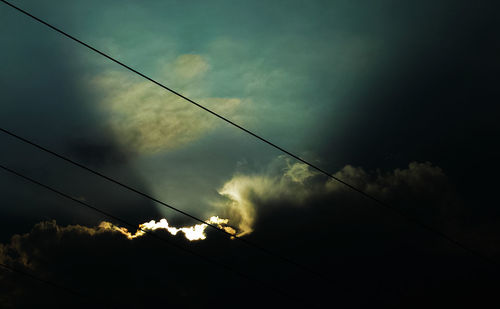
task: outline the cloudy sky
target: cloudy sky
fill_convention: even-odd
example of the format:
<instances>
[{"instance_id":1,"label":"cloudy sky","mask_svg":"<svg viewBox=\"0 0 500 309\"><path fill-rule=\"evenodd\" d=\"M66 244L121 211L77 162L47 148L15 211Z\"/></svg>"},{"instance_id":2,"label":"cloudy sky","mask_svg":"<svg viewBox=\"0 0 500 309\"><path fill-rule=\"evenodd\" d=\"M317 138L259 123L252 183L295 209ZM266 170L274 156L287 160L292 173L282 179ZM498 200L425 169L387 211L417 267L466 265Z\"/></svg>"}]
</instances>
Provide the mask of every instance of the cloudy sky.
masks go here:
<instances>
[{"instance_id":1,"label":"cloudy sky","mask_svg":"<svg viewBox=\"0 0 500 309\"><path fill-rule=\"evenodd\" d=\"M38 303L74 307L101 304L118 307L156 305L244 307L261 306L265 299L276 306L325 303L341 307L445 305L496 301L498 267L470 253L365 198L248 135L1 3L0 8L0 51L1 127L49 148L202 219L218 216L225 220L220 226L322 275L317 276L203 226L197 228L204 239L187 240L197 222L1 133L0 163L134 224L132 228L3 171L0 175L1 192L0 262L80 292L82 298L0 269L0 306L13 309ZM500 212L496 199L498 163L500 47L498 6L492 1L172 1L44 1L24 0L11 2L318 166L486 257L500 262ZM157 228L154 235L211 260L203 259L146 235L131 238L139 224L163 219L180 231Z\"/></svg>"}]
</instances>

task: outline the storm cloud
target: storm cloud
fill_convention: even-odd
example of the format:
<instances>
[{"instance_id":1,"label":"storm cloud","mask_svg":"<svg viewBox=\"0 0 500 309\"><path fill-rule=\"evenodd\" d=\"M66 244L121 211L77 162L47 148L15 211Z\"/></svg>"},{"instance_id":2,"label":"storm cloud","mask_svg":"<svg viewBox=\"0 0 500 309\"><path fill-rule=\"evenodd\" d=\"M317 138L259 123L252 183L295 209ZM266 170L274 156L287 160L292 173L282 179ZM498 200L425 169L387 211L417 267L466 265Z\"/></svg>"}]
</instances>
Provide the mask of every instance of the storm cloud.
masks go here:
<instances>
[{"instance_id":1,"label":"storm cloud","mask_svg":"<svg viewBox=\"0 0 500 309\"><path fill-rule=\"evenodd\" d=\"M220 189L221 199L213 208L229 218L243 237L310 267L333 279L326 281L262 253L209 229L206 240L190 242L179 233L175 236L159 229L154 232L175 244L221 262L250 275L257 281L243 279L235 274L149 237L127 237L127 233L116 224L105 222L93 227L74 225L61 226L54 221L38 222L29 233L13 236L9 242L0 246L0 262L69 286L96 299L105 299L120 306L171 305L193 307L203 303L217 303L219 307L243 306L248 308L259 304L259 298L252 298L253 293L268 293L270 303L282 304L291 300L274 294L267 284L297 296L288 306L294 307L302 301L326 301L329 290L334 289L338 304L368 305L371 301L387 304L410 304L409 294L415 293L435 297L433 289L420 287L419 282L431 274L442 290L442 295L436 299L448 300L448 295L456 290L467 289L474 295L485 295L494 286L484 287L488 279L482 265L468 263L468 257L418 229L413 225L380 210L346 188L298 163L279 157L259 173L233 175ZM443 170L429 163L412 162L406 168L389 171L366 171L360 167L346 166L334 175L409 212L419 205L436 210L436 223L446 219L444 210L459 200ZM31 304L34 294L37 302L59 305L76 302L73 297L50 298L47 289L28 281L20 281L17 274L2 271L2 298L8 308ZM404 287L405 294L385 282L402 280L406 275L417 280ZM415 266L402 272L384 273L384 269L398 268L400 263L411 263ZM365 291L370 298L351 300L358 289ZM368 286L383 284L387 290L381 294ZM484 283L472 289L467 280ZM453 273L459 265L466 266L461 273ZM470 300L465 294L460 300ZM163 297L154 296L160 291ZM266 284L258 283L263 278ZM210 284L213 279L219 284Z\"/></svg>"},{"instance_id":2,"label":"storm cloud","mask_svg":"<svg viewBox=\"0 0 500 309\"><path fill-rule=\"evenodd\" d=\"M368 290L369 285L386 283L382 269L394 267L399 263L416 263L422 264L397 275L391 271L390 280L400 280L400 276L423 278L431 272L442 287L444 300L453 291L464 288L464 280L486 280L480 267L471 266L462 274L451 274L456 265L463 265L463 257L409 224L402 224L399 218L384 219L388 214L366 204L366 200L302 165L279 157L260 173L234 175L219 191L227 201L214 207L230 217L230 222L239 222L240 235L313 268L335 279L325 281L252 249L208 229L207 240L190 242L180 234L173 236L159 229L154 232L171 242L227 264L269 284L296 295L301 301L313 299L317 302L328 295L327 291L334 288L339 304L365 304L370 299L360 299L353 302L351 298L356 289ZM193 307L203 303L217 303L219 307L231 307L235 304L245 307L257 305L260 298L250 300L253 293L268 293L271 303L281 304L288 301L275 294L265 285L257 289L259 283L244 280L231 272L146 236L131 239L115 224L105 222L93 227L74 225L61 226L54 221L37 223L29 233L14 235L9 242L0 246L0 262L68 286L92 297L91 301L102 299L121 306L170 305ZM411 162L407 168L384 172L378 171L368 172L358 167L346 166L335 174L376 196L411 209L411 199L429 203L441 213L443 205L457 198L443 171L429 163ZM15 273L2 271L2 298L6 307L29 306L35 294L36 301L60 306L70 303L78 308L78 301L71 296L52 298L47 296L62 293L19 278ZM381 294L373 289L369 294L373 301L389 304L408 304L408 299L391 288ZM405 288L406 293L434 293L413 283ZM363 256L364 264L360 266L358 258L351 260L353 256ZM471 277L470 272L479 271L479 275ZM208 280L214 280L221 285L210 284ZM489 292L482 284L482 294ZM337 264L345 265L342 271L338 269ZM396 293L390 299L386 293ZM160 290L162 297L155 296ZM288 306L293 307L299 303L292 303ZM363 276L364 282L357 282Z\"/></svg>"},{"instance_id":3,"label":"storm cloud","mask_svg":"<svg viewBox=\"0 0 500 309\"><path fill-rule=\"evenodd\" d=\"M282 207L308 207L314 200L321 199L329 200L332 207L346 202L346 198L355 193L346 186L315 171L305 164L301 163L291 163L289 159L280 156L272 162L266 170L260 173L246 174L236 174L222 186L218 193L228 199L224 202L216 203L216 207L223 209L223 214L228 216L233 224L239 222L240 235L251 233L260 210L269 211L270 205L278 204ZM460 201L452 185L441 168L434 166L428 162L423 163L411 162L407 168L384 172L378 170L371 172L366 172L363 168L347 165L333 175L334 176L379 199L388 203L393 204L412 215L423 217L422 211L427 215L432 214L435 219L440 219L440 223L448 222L447 212L460 211L461 207Z\"/></svg>"},{"instance_id":4,"label":"storm cloud","mask_svg":"<svg viewBox=\"0 0 500 309\"><path fill-rule=\"evenodd\" d=\"M172 236L168 232L156 231L156 235L168 241L163 242L149 236L129 239L111 223L104 222L94 227L76 225L60 226L54 220L37 223L29 233L14 235L9 243L0 245L0 262L22 271L77 291L86 297L81 298L50 287L1 268L0 273L1 284L0 297L3 308L28 307L35 304L84 308L89 304L95 307L114 307L127 308L148 306L152 305L193 307L208 303L216 304L220 307L230 307L244 300L243 307L257 303L245 296L247 292L256 288L256 282L243 279L232 272L176 248L176 245L206 256L210 259L220 251L219 255L228 265L234 257L227 249L234 250L234 241L213 239L208 245L190 242L180 235ZM283 301L283 297L265 290L269 287L257 288L260 294L268 295L270 303ZM238 269L237 262L230 266Z\"/></svg>"}]
</instances>

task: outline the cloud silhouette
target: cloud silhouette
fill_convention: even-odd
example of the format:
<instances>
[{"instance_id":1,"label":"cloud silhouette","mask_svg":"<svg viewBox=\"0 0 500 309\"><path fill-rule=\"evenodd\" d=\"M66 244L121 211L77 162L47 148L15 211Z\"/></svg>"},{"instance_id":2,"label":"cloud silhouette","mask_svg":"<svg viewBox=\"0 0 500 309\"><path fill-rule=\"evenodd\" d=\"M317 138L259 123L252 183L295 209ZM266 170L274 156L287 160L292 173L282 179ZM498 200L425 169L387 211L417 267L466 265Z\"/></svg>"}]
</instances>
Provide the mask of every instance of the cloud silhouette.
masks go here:
<instances>
[{"instance_id":1,"label":"cloud silhouette","mask_svg":"<svg viewBox=\"0 0 500 309\"><path fill-rule=\"evenodd\" d=\"M218 190L224 197L217 206L230 215L230 223L237 219L245 238L321 272L329 279L326 283L302 271L250 247L242 247L240 242L223 237L214 231L207 229L207 240L191 242L180 233L174 236L160 229L154 231L173 243L222 262L255 278L263 278L264 283L245 280L224 268L214 265L147 236L128 239L118 227L110 223L89 227L78 225L61 226L54 221L37 223L29 233L13 236L8 243L0 245L0 262L58 283L99 299L104 299L122 307L167 306L197 307L208 303L227 308L243 303L245 307L259 306L263 298L269 298L270 305L296 307L297 300L276 295L271 287L277 287L310 302L331 302L331 291L335 291L338 304L343 306L352 305L412 303L411 295L448 301L453 294L456 302L492 294L489 273L477 272L477 266L453 248L436 241L414 226L397 218L390 218L378 208L365 205L366 200L299 163L292 163L281 157L260 173L235 175ZM435 215L442 218L442 208L451 200L454 193L443 171L429 163L412 163L406 168L386 172L376 171L370 172L358 167L346 166L335 175L408 211L422 209L439 210ZM29 307L35 304L81 307L75 299L4 270L0 270L0 300L5 308ZM404 287L395 287L393 282L401 282L411 277ZM421 286L431 276L435 286ZM434 294L436 285L441 287L439 296ZM355 298L362 292L367 298ZM382 292L372 286L383 286Z\"/></svg>"},{"instance_id":2,"label":"cloud silhouette","mask_svg":"<svg viewBox=\"0 0 500 309\"><path fill-rule=\"evenodd\" d=\"M255 221L260 211L271 205L282 205L279 207L307 207L313 200L325 199L339 203L345 203L346 195L357 194L344 185L313 170L303 163L292 163L283 157L278 157L265 172L247 175L237 174L225 183L219 191L220 196L225 197L225 201L218 201L215 205L225 211L224 215L230 217L232 222L239 222L240 236L253 232ZM380 171L369 173L362 168L347 165L335 174L336 177L353 185L361 190L397 207L416 215L424 215L418 212L418 203L426 205L420 209L428 210L438 216L447 209L460 206L456 193L441 168L434 166L428 162L423 163L411 162L407 169L397 169L384 173Z\"/></svg>"}]
</instances>

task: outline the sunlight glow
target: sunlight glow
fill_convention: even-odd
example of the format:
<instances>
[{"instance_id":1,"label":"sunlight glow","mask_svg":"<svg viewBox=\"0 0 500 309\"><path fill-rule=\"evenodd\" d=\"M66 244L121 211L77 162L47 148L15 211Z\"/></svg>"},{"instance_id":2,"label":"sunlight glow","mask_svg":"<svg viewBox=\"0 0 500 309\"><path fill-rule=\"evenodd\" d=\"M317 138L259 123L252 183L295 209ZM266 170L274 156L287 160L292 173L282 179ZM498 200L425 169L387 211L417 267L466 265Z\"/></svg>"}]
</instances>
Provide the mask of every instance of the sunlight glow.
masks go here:
<instances>
[{"instance_id":1,"label":"sunlight glow","mask_svg":"<svg viewBox=\"0 0 500 309\"><path fill-rule=\"evenodd\" d=\"M145 235L149 231L160 229L168 231L171 235L177 235L178 232L182 232L188 240L192 241L197 240L202 240L206 239L205 230L208 225L206 224L199 224L192 226L183 227L179 228L171 227L166 219L164 218L157 222L153 220L139 225L138 230L133 234L126 228L116 226L108 222L101 222L100 227L106 229L111 229L119 232L124 235L129 239L137 238ZM237 230L228 225L229 219L222 219L217 216L213 216L204 222L214 225L230 234L235 235Z\"/></svg>"}]
</instances>

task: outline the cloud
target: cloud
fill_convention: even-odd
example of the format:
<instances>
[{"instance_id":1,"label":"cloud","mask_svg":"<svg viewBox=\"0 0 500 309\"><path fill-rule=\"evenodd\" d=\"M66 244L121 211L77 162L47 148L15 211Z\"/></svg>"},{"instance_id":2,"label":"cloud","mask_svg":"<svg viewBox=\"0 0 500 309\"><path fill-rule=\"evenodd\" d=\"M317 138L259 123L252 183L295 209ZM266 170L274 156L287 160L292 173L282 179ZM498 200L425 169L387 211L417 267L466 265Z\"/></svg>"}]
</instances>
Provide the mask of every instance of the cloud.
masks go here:
<instances>
[{"instance_id":1,"label":"cloud","mask_svg":"<svg viewBox=\"0 0 500 309\"><path fill-rule=\"evenodd\" d=\"M46 255L43 249L54 247L60 243L66 241L67 235L72 235L71 238L77 239L81 238L98 237L105 235L118 234L113 228L112 224L108 222L102 222L98 227L89 227L78 225L59 226L54 220L37 223L30 232L22 235L17 234L12 236L10 244L5 245L0 243L0 262L8 264L12 264L26 268L37 268L38 258Z\"/></svg>"},{"instance_id":2,"label":"cloud","mask_svg":"<svg viewBox=\"0 0 500 309\"><path fill-rule=\"evenodd\" d=\"M110 222L103 221L98 225L94 227L90 227L78 225L59 226L55 220L37 223L33 228L31 232L21 235L17 234L12 237L10 243L6 245L0 243L0 262L28 269L33 269L38 267L37 262L43 257L47 255L42 248L49 248L68 240L68 237L75 240L89 238L110 237L115 238L119 235L124 236L123 239L132 240L144 236L147 232L160 230L166 231L175 237L181 231L189 241L202 240L206 239L205 229L207 228L207 224L199 224L178 228L170 226L166 219L163 218L157 222L153 220L139 225L137 231L133 234L126 228L118 226ZM205 222L219 227L232 234L237 232L228 225L229 220L220 218L216 216L213 216Z\"/></svg>"},{"instance_id":3,"label":"cloud","mask_svg":"<svg viewBox=\"0 0 500 309\"><path fill-rule=\"evenodd\" d=\"M203 76L209 69L209 65L202 56L193 54L186 54L180 56L175 60L174 65L174 71L175 75L182 79L188 80L194 78Z\"/></svg>"},{"instance_id":4,"label":"cloud","mask_svg":"<svg viewBox=\"0 0 500 309\"><path fill-rule=\"evenodd\" d=\"M347 165L341 170L333 175L347 182L368 193L376 196L385 200L389 200L400 199L407 195L414 196L430 195L435 197L441 193L447 193L450 189L450 185L447 177L441 168L434 166L429 162L421 163L415 162L411 162L406 170L397 168L392 171L384 173L379 170L371 174L367 173L363 168ZM332 191L344 191L349 189L333 179L329 179L326 185L327 190Z\"/></svg>"},{"instance_id":5,"label":"cloud","mask_svg":"<svg viewBox=\"0 0 500 309\"><path fill-rule=\"evenodd\" d=\"M78 225L60 226L54 220L37 223L29 233L14 235L8 243L0 245L0 262L24 272L93 297L85 299L95 308L108 307L103 301L111 303L111 307L130 308L153 305L161 307L165 306L190 307L205 305L212 302L222 305L243 299L248 292L247 285L255 283L241 280L232 273L211 263L207 263L198 256L188 254L169 245L169 243L192 250L202 256L211 257L219 255L224 258L227 254L215 236L208 245L203 245L199 242L189 242L182 236L171 236L163 229L159 229L155 232L167 239L167 244L151 237L138 237L130 240L114 225L106 221L94 227ZM5 270L0 267L0 308L29 308L36 304L47 306L81 308L88 308L89 304L62 291ZM212 224L226 224L227 220L211 217ZM230 247L233 242L222 238L225 247Z\"/></svg>"},{"instance_id":6,"label":"cloud","mask_svg":"<svg viewBox=\"0 0 500 309\"><path fill-rule=\"evenodd\" d=\"M129 239L133 239L144 236L148 231L162 230L167 231L172 235L176 235L180 232L182 232L188 240L193 241L206 239L205 229L209 226L206 224L196 224L196 225L177 228L170 226L167 220L164 218L157 222L153 220L139 225L137 231L133 234L123 227L116 226L111 223L103 221L99 226L107 229L111 231L117 231L124 235ZM232 227L228 226L229 220L220 218L216 216L213 216L204 222L214 225L223 230L229 233L236 234L236 232Z\"/></svg>"},{"instance_id":7,"label":"cloud","mask_svg":"<svg viewBox=\"0 0 500 309\"><path fill-rule=\"evenodd\" d=\"M117 146L114 141L101 135L100 137L92 137L94 138L85 137L71 138L66 141L66 146L70 154L81 162L95 166L99 166L99 167L126 163L129 158L129 154L122 148Z\"/></svg>"},{"instance_id":8,"label":"cloud","mask_svg":"<svg viewBox=\"0 0 500 309\"><path fill-rule=\"evenodd\" d=\"M315 200L326 199L336 203L353 203L353 201L346 202L347 197L358 194L344 185L314 171L305 164L301 163L292 163L283 157L279 157L266 171L250 175L236 174L222 186L218 193L226 199L215 203L216 207L223 210L223 214L231 219L231 223L237 222L240 232L239 236L251 233L254 229L255 222L260 211L268 211L272 205L280 205L284 207L306 207ZM333 175L338 178L396 207L400 207L404 210L416 215L433 215L438 216L448 208L458 206L456 194L441 168L434 166L428 162L423 163L411 162L406 169L397 169L384 173L380 171L369 173L362 168L347 165ZM433 209L429 209L428 205L434 205ZM419 209L427 213L423 214Z\"/></svg>"},{"instance_id":9,"label":"cloud","mask_svg":"<svg viewBox=\"0 0 500 309\"><path fill-rule=\"evenodd\" d=\"M141 79L127 71L106 71L91 79L90 84L91 89L99 93L99 109L105 117L105 121L121 144L140 153L153 153L178 148L196 140L217 127L220 122L212 116L175 95L170 93L148 81ZM173 72L180 85L188 83L200 78L206 73L209 66L201 55L181 55L173 63L166 63L161 70L166 77L171 76ZM231 116L242 100L235 98L216 98L204 96L202 92L198 90L194 95L195 99L201 104L220 112L227 116ZM188 97L191 93L184 92Z\"/></svg>"},{"instance_id":10,"label":"cloud","mask_svg":"<svg viewBox=\"0 0 500 309\"><path fill-rule=\"evenodd\" d=\"M441 299L447 302L459 289L461 295L487 296L495 295L489 271L479 274L474 260L446 244L431 252L433 238L405 222L386 220L387 214L374 207L357 207L364 199L304 166L281 157L260 173L234 175L219 191L225 196L218 208L235 215L228 220L213 218L212 223L223 225L245 217L238 228L246 227L247 239L321 272L331 279L328 285L281 261L237 242L209 235L205 241L189 242L182 233L172 236L161 227L156 230L174 243L194 250L202 255L216 259L294 295L301 295L309 301L321 304L331 300L331 290L337 291L339 304L346 306L365 299L355 298L361 293L370 296L369 302L406 301L411 304L415 295L435 300L435 290L438 285ZM43 278L111 302L118 307L173 306L192 307L214 303L222 307L233 307L244 301L247 307L258 306L266 290L278 306L291 299L272 294L267 286L245 281L231 273L148 237L127 238L128 232L108 222L92 227L77 225L60 226L54 221L37 223L29 233L13 236L8 244L0 244L0 261ZM440 208L451 193L445 172L431 164L411 162L407 168L388 171L367 171L358 167L346 166L335 174L389 200L401 202L405 209L422 208ZM77 301L63 296L29 280L20 280L16 274L0 270L0 305L6 308L28 307L42 303L56 303L56 307L78 307ZM394 288L394 282L403 281L412 278L405 286ZM421 285L431 278L434 286ZM167 227L159 221L148 225ZM417 198L418 203L408 203ZM384 289L372 289L377 285Z\"/></svg>"}]
</instances>

